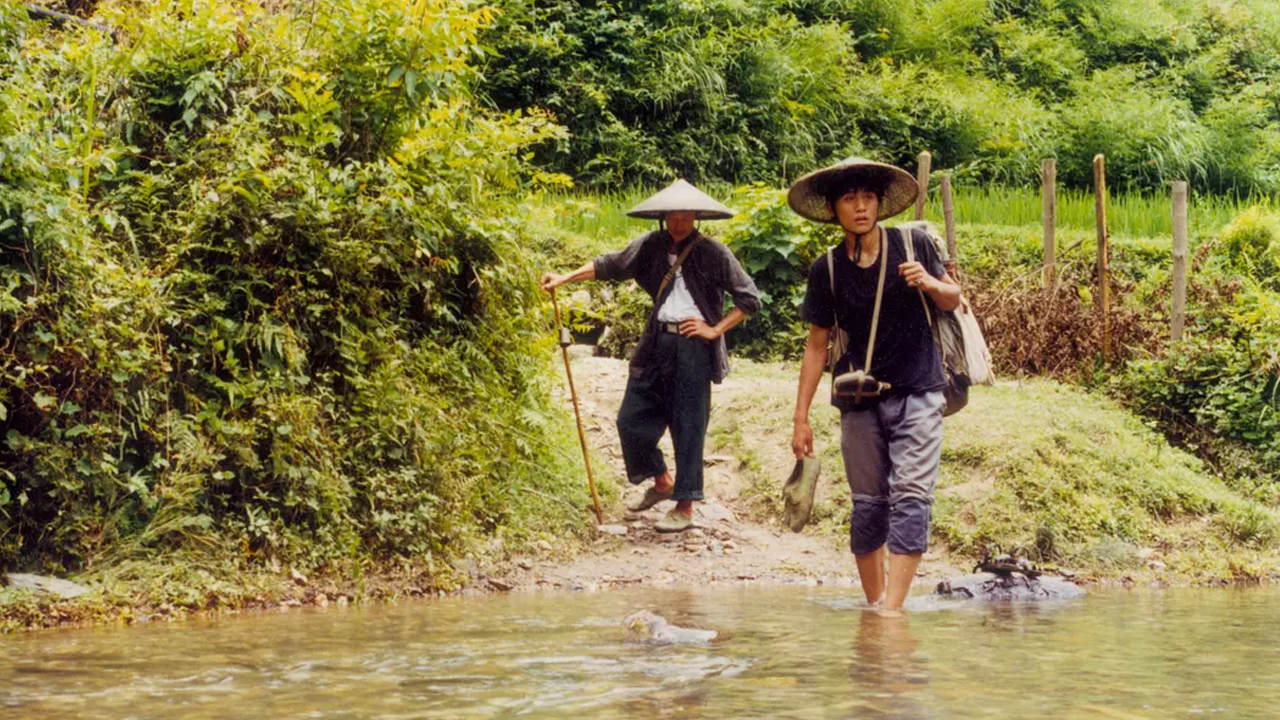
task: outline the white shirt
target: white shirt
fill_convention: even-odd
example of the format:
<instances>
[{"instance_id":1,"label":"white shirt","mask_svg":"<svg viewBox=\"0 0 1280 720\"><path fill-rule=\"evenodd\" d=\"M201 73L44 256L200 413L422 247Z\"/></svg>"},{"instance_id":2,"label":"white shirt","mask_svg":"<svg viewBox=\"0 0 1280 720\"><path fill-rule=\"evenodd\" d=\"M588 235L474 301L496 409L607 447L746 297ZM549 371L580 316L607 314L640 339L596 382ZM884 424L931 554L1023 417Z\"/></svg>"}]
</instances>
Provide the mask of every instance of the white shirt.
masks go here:
<instances>
[{"instance_id":1,"label":"white shirt","mask_svg":"<svg viewBox=\"0 0 1280 720\"><path fill-rule=\"evenodd\" d=\"M683 266L677 270L675 277L671 282L671 289L665 301L657 313L657 321L662 322L679 322L683 320L693 318L705 321L703 316L696 306L687 288L683 278ZM668 259L669 265L674 265L678 255L668 253Z\"/></svg>"}]
</instances>

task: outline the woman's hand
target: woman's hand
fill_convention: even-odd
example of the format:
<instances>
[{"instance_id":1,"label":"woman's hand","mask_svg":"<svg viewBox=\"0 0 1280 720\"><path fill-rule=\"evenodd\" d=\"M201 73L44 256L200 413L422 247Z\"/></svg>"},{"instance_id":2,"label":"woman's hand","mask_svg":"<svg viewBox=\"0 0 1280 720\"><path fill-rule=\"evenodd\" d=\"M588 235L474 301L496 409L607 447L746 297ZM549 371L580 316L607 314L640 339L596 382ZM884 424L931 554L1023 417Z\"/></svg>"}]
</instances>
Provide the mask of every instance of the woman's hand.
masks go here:
<instances>
[{"instance_id":1,"label":"woman's hand","mask_svg":"<svg viewBox=\"0 0 1280 720\"><path fill-rule=\"evenodd\" d=\"M708 340L714 340L720 337L720 332L714 327L709 325L702 320L693 318L683 320L679 324L679 328L680 334L686 337L697 337Z\"/></svg>"},{"instance_id":2,"label":"woman's hand","mask_svg":"<svg viewBox=\"0 0 1280 720\"><path fill-rule=\"evenodd\" d=\"M549 292L556 287L565 283L569 274L559 275L552 273L546 273L541 277L540 285L542 290Z\"/></svg>"}]
</instances>

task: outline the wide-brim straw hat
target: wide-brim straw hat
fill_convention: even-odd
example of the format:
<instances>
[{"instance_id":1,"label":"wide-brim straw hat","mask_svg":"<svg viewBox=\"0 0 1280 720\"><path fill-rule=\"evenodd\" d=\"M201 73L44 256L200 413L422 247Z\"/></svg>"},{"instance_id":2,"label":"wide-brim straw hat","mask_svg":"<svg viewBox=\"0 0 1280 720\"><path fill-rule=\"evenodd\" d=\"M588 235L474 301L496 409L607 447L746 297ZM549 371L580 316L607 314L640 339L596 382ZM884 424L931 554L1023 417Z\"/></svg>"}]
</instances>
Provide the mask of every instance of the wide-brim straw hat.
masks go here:
<instances>
[{"instance_id":1,"label":"wide-brim straw hat","mask_svg":"<svg viewBox=\"0 0 1280 720\"><path fill-rule=\"evenodd\" d=\"M846 185L852 184L883 188L877 219L882 220L893 216L912 206L916 199L919 190L917 181L911 174L895 166L858 157L848 157L830 166L806 174L793 183L788 192L788 203L796 213L806 218L820 222L837 223L837 219L827 200L828 190L837 184Z\"/></svg>"},{"instance_id":2,"label":"wide-brim straw hat","mask_svg":"<svg viewBox=\"0 0 1280 720\"><path fill-rule=\"evenodd\" d=\"M696 218L701 220L716 219L727 219L734 216L734 211L704 193L683 179L678 179L670 185L632 208L627 214L632 217L651 219L662 219L666 214L674 212L694 212Z\"/></svg>"}]
</instances>

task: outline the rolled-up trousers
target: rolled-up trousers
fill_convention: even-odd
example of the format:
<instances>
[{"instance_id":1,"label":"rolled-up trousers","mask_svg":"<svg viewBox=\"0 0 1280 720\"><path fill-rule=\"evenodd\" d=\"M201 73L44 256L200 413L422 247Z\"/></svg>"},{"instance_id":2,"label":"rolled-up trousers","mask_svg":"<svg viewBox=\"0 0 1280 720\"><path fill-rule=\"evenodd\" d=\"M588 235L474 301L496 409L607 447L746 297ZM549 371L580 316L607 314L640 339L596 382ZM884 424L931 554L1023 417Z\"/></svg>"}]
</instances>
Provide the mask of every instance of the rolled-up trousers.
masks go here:
<instances>
[{"instance_id":1,"label":"rolled-up trousers","mask_svg":"<svg viewBox=\"0 0 1280 720\"><path fill-rule=\"evenodd\" d=\"M873 552L885 543L893 554L923 553L928 545L933 495L938 473L942 442L942 413L945 400L942 392L883 397L872 409L842 413L842 453L852 498L850 542L852 552L857 555Z\"/></svg>"},{"instance_id":2,"label":"rolled-up trousers","mask_svg":"<svg viewBox=\"0 0 1280 720\"><path fill-rule=\"evenodd\" d=\"M711 346L704 340L659 331L651 363L638 375L633 374L629 379L616 422L628 478L634 485L664 473L667 467L658 443L664 432L670 430L675 452L676 475L673 498L677 500L703 500L703 456L706 431L709 419L712 366Z\"/></svg>"}]
</instances>

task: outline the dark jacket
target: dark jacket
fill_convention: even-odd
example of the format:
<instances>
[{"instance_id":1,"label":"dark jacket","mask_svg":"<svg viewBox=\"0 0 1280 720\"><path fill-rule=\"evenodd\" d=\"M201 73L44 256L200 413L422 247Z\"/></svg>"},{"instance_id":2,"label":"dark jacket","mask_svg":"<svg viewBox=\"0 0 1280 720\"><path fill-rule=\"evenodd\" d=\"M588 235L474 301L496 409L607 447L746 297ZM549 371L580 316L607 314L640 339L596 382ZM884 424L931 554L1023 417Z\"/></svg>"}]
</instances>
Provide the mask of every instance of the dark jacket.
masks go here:
<instances>
[{"instance_id":1,"label":"dark jacket","mask_svg":"<svg viewBox=\"0 0 1280 720\"><path fill-rule=\"evenodd\" d=\"M708 324L715 325L724 317L724 294L728 293L732 298L734 306L750 316L761 308L759 291L731 251L723 244L703 235L702 241L688 255L681 267L685 283L694 302ZM669 236L664 229L643 234L621 250L599 256L594 261L595 278L614 281L633 279L654 299L663 278L670 266L667 254ZM651 312L646 327L630 363L631 374L640 375L648 364L656 339L655 313ZM718 384L727 375L729 368L726 344L722 336L712 343L714 355L712 378ZM693 242L693 234L684 243Z\"/></svg>"}]
</instances>

